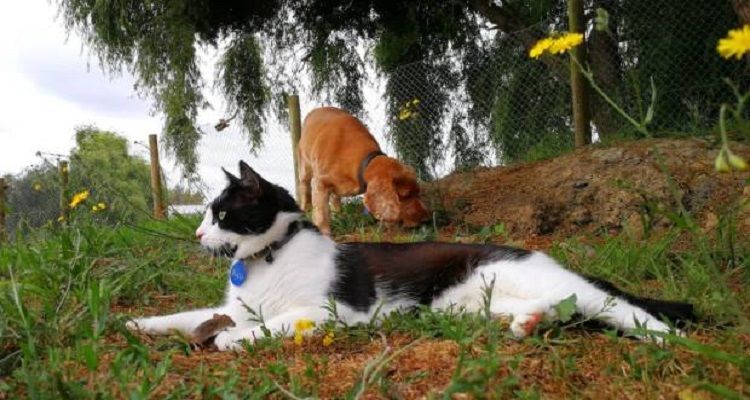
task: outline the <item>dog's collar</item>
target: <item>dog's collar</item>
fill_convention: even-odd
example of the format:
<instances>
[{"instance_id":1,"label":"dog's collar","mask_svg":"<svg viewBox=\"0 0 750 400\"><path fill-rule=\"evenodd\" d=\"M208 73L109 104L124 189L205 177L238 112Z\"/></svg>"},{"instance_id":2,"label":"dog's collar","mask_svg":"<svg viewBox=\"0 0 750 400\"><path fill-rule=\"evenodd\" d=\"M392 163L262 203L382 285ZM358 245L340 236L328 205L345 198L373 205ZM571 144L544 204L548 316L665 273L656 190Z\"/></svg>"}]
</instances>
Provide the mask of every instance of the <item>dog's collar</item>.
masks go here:
<instances>
[{"instance_id":1,"label":"dog's collar","mask_svg":"<svg viewBox=\"0 0 750 400\"><path fill-rule=\"evenodd\" d=\"M264 258L269 264L274 262L273 252L280 250L285 245L298 233L302 230L307 229L318 231L318 228L313 224L306 220L298 219L290 223L283 238L270 244L263 249L243 259L248 262L249 262Z\"/></svg>"},{"instance_id":2,"label":"dog's collar","mask_svg":"<svg viewBox=\"0 0 750 400\"><path fill-rule=\"evenodd\" d=\"M364 178L364 172L367 167L371 161L375 158L379 156L385 156L385 153L379 150L376 150L371 152L364 158L360 164L357 175L359 183L359 193L364 193L367 188L367 183Z\"/></svg>"}]
</instances>

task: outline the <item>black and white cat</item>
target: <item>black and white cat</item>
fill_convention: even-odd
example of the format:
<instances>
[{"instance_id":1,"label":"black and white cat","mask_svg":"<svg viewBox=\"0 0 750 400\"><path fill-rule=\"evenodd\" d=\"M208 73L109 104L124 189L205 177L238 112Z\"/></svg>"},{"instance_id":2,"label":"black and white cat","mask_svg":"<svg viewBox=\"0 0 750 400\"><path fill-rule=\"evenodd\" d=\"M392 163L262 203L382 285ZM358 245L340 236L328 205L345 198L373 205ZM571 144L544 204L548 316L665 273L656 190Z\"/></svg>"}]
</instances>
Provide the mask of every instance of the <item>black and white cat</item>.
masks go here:
<instances>
[{"instance_id":1,"label":"black and white cat","mask_svg":"<svg viewBox=\"0 0 750 400\"><path fill-rule=\"evenodd\" d=\"M313 225L303 219L303 214L287 191L265 180L244 162L240 162L240 178L225 171L230 183L207 208L204 220L195 233L204 247L215 254L231 257L233 261L224 303L220 306L162 316L139 318L129 322L127 327L153 334L167 334L171 329L190 334L202 323L217 313L229 315L237 325L218 334L214 342L220 350L238 350L244 340L251 342L265 335L246 307L262 311L266 328L274 334L292 334L292 327L297 320L307 319L320 323L331 317L325 306L334 301L339 318L349 324L371 321L375 312L383 314L423 305L438 310L461 306L468 312L480 311L484 306L483 293L490 283L491 297L489 308L493 315L512 317L510 330L517 337L528 335L543 316L554 319L557 315L553 306L575 293L577 300L576 310L585 316L596 318L626 332L642 326L657 332L668 332L671 328L656 316L673 321L695 319L691 304L639 298L620 291L607 282L581 276L564 268L544 253L502 246L426 242L405 244L385 243L337 243L319 233Z\"/></svg>"}]
</instances>

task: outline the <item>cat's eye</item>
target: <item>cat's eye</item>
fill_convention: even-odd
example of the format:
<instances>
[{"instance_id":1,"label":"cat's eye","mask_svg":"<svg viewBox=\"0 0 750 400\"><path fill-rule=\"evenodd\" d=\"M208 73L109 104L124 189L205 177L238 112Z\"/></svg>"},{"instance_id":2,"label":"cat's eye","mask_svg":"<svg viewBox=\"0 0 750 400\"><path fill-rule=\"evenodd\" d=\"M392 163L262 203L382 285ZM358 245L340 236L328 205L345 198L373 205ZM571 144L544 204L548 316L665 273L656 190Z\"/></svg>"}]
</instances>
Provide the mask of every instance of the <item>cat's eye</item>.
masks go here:
<instances>
[{"instance_id":1,"label":"cat's eye","mask_svg":"<svg viewBox=\"0 0 750 400\"><path fill-rule=\"evenodd\" d=\"M224 220L224 219L226 215L226 211L220 211L218 214L218 218L220 221Z\"/></svg>"}]
</instances>

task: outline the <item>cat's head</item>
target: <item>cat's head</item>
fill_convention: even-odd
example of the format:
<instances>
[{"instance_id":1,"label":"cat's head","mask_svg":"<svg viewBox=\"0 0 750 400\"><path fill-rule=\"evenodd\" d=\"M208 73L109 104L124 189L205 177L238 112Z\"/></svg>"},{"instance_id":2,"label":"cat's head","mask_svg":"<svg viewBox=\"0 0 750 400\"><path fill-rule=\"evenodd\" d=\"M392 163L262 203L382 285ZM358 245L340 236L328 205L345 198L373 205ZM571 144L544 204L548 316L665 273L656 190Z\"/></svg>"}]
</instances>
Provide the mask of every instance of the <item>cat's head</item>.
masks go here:
<instances>
[{"instance_id":1,"label":"cat's head","mask_svg":"<svg viewBox=\"0 0 750 400\"><path fill-rule=\"evenodd\" d=\"M240 177L223 170L228 180L227 186L207 207L203 221L196 231L196 235L202 246L216 255L222 255L232 258L245 258L260 251L285 233L289 223L299 217L301 211L294 200L286 190L265 180L244 162L239 162Z\"/></svg>"}]
</instances>

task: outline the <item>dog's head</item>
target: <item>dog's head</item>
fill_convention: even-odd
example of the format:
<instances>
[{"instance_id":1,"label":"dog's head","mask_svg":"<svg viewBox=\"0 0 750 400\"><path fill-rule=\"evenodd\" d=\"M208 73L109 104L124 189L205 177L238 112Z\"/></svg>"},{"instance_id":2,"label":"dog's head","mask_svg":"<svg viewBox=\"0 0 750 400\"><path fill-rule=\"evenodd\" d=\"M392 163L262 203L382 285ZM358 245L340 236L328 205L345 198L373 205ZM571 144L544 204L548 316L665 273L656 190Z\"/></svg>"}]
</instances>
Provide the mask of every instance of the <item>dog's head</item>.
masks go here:
<instances>
[{"instance_id":1,"label":"dog's head","mask_svg":"<svg viewBox=\"0 0 750 400\"><path fill-rule=\"evenodd\" d=\"M364 204L376 219L387 222L400 223L406 227L416 227L429 218L429 213L420 197L420 189L416 179L416 175L410 167L403 165L394 159L386 157L378 157L371 162L371 166L366 173L367 190L364 196Z\"/></svg>"}]
</instances>

